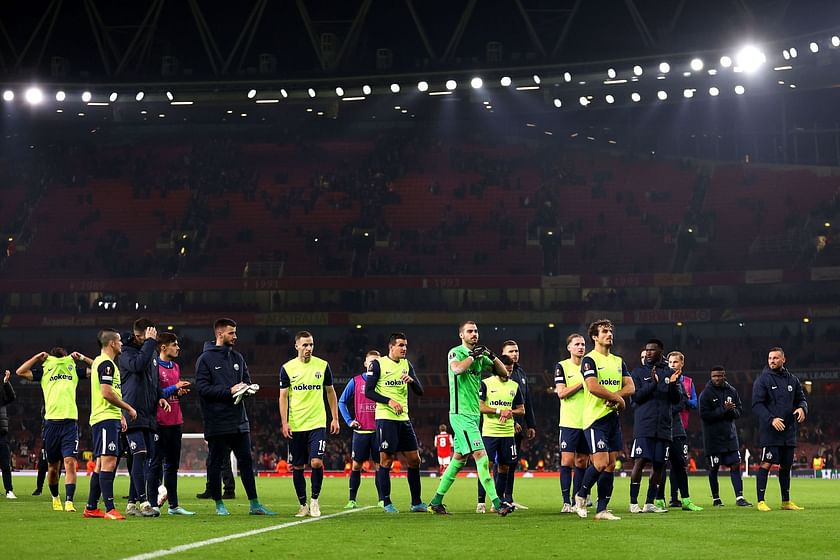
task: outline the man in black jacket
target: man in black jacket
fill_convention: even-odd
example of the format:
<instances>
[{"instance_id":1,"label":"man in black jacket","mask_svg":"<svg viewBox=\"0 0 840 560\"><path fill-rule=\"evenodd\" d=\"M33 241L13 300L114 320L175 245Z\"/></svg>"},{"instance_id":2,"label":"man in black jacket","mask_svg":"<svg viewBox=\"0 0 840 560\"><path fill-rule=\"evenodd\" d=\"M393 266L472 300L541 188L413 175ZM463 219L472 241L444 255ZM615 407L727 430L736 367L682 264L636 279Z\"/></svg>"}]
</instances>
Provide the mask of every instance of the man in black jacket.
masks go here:
<instances>
[{"instance_id":1,"label":"man in black jacket","mask_svg":"<svg viewBox=\"0 0 840 560\"><path fill-rule=\"evenodd\" d=\"M790 500L790 479L796 444L797 432L797 424L805 421L808 409L805 394L798 378L791 374L785 367L785 356L782 348L774 347L768 351L768 365L754 382L752 398L752 408L758 417L760 444L762 448L761 464L757 476L757 507L759 511L771 511L765 500L765 495L768 477L772 465L779 465L778 475L782 501L781 508L788 510L799 510L803 509Z\"/></svg>"},{"instance_id":2,"label":"man in black jacket","mask_svg":"<svg viewBox=\"0 0 840 560\"><path fill-rule=\"evenodd\" d=\"M12 476L11 453L7 438L9 426L6 405L14 401L16 396L11 384L9 381L11 374L10 370L5 370L0 393L0 470L2 470L2 476L5 493L7 499L18 499L13 491Z\"/></svg>"},{"instance_id":3,"label":"man in black jacket","mask_svg":"<svg viewBox=\"0 0 840 560\"><path fill-rule=\"evenodd\" d=\"M527 382L527 375L521 365L520 358L520 352L517 342L513 340L508 340L503 342L502 355L508 356L513 363L513 369L510 376L511 380L517 383L524 399L525 415L514 418L517 422L515 440L516 448L521 450L521 444L523 439L533 440L536 436L536 421L530 393ZM510 496L512 505L521 510L525 510L529 508L512 500L516 469L515 466L509 470L506 485L506 495Z\"/></svg>"},{"instance_id":4,"label":"man in black jacket","mask_svg":"<svg viewBox=\"0 0 840 560\"><path fill-rule=\"evenodd\" d=\"M159 513L156 497L157 485L150 471L150 458L154 451L157 424L156 419L157 405L168 407L168 403L160 390L156 360L157 344L156 340L157 332L152 322L144 317L134 321L132 333L124 334L125 343L117 361L122 378L122 392L123 400L132 406L137 413L137 417L133 421L127 418L126 438L131 459L130 466L131 484L128 503L125 510L125 516L158 517Z\"/></svg>"},{"instance_id":5,"label":"man in black jacket","mask_svg":"<svg viewBox=\"0 0 840 560\"><path fill-rule=\"evenodd\" d=\"M726 381L726 374L723 366L713 366L711 370L711 381L700 394L699 407L703 428L704 449L708 462L710 487L714 506L719 507L724 505L719 495L718 472L721 465L729 467L731 480L736 497L736 504L744 508L752 505L743 496L743 483L741 473L740 445L734 421L742 416L742 403L737 390Z\"/></svg>"},{"instance_id":6,"label":"man in black jacket","mask_svg":"<svg viewBox=\"0 0 840 560\"><path fill-rule=\"evenodd\" d=\"M669 368L667 364L662 358L663 344L660 340L652 339L647 342L644 349L645 355L644 363L633 370L631 374L636 390L633 396L634 416L634 438L631 454L635 461L631 475L629 512L634 513L665 513L667 509L654 505L654 501L661 480L668 449L672 440L672 405L679 403L681 396L677 379L678 374ZM641 508L638 503L643 468L650 462L652 466L645 506Z\"/></svg>"},{"instance_id":7,"label":"man in black jacket","mask_svg":"<svg viewBox=\"0 0 840 560\"><path fill-rule=\"evenodd\" d=\"M204 436L208 443L209 453L208 481L212 496L216 504L216 514L224 516L230 515L222 500L221 491L221 475L223 456L230 449L236 457L242 483L250 502L250 515L276 515L259 503L256 488L250 437L250 426L243 400L234 397L252 384L245 358L233 348L237 341L236 321L223 317L214 323L215 343L207 342L196 364L196 386L199 393L204 425Z\"/></svg>"}]
</instances>

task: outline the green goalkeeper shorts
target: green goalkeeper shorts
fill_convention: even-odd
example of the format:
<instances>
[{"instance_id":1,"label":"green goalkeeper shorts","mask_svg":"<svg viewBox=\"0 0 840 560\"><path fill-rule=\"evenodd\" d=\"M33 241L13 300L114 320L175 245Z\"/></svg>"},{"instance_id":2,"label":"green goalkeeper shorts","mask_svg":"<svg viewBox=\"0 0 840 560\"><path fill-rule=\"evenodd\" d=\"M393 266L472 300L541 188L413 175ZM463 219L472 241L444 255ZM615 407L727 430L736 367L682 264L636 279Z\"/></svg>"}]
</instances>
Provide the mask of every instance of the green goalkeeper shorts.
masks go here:
<instances>
[{"instance_id":1,"label":"green goalkeeper shorts","mask_svg":"<svg viewBox=\"0 0 840 560\"><path fill-rule=\"evenodd\" d=\"M449 417L454 436L454 452L466 456L467 456L478 450L483 450L484 446L479 427L480 415L454 414L450 414Z\"/></svg>"}]
</instances>

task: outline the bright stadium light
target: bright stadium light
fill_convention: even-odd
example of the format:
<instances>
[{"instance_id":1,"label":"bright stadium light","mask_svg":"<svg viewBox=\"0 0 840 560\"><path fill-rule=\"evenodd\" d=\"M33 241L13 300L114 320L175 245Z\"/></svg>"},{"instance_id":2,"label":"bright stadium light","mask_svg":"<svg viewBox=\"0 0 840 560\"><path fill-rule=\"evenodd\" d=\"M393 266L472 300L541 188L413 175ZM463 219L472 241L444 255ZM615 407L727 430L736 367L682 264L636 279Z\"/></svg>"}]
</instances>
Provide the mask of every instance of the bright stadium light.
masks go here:
<instances>
[{"instance_id":1,"label":"bright stadium light","mask_svg":"<svg viewBox=\"0 0 840 560\"><path fill-rule=\"evenodd\" d=\"M424 92L428 91L429 87L429 83L425 81L421 81L417 83L417 88L420 92Z\"/></svg>"},{"instance_id":2,"label":"bright stadium light","mask_svg":"<svg viewBox=\"0 0 840 560\"><path fill-rule=\"evenodd\" d=\"M639 93L635 92L634 91L631 95L631 100L635 103L637 103L641 101L641 96Z\"/></svg>"},{"instance_id":3,"label":"bright stadium light","mask_svg":"<svg viewBox=\"0 0 840 560\"><path fill-rule=\"evenodd\" d=\"M473 79L472 77L470 84L473 89L479 89L483 86L483 82L482 78L478 77L474 77Z\"/></svg>"},{"instance_id":4,"label":"bright stadium light","mask_svg":"<svg viewBox=\"0 0 840 560\"><path fill-rule=\"evenodd\" d=\"M713 86L709 88L709 92L710 96L718 96L720 92L718 88Z\"/></svg>"},{"instance_id":5,"label":"bright stadium light","mask_svg":"<svg viewBox=\"0 0 840 560\"><path fill-rule=\"evenodd\" d=\"M390 86L390 91L395 94L400 92L400 85L396 83L392 83Z\"/></svg>"},{"instance_id":6,"label":"bright stadium light","mask_svg":"<svg viewBox=\"0 0 840 560\"><path fill-rule=\"evenodd\" d=\"M500 82L501 86L505 87L509 87L512 83L512 79L508 76L503 76L500 80Z\"/></svg>"},{"instance_id":7,"label":"bright stadium light","mask_svg":"<svg viewBox=\"0 0 840 560\"><path fill-rule=\"evenodd\" d=\"M541 83L541 79L539 75L535 74L532 77L535 84L539 85Z\"/></svg>"},{"instance_id":8,"label":"bright stadium light","mask_svg":"<svg viewBox=\"0 0 840 560\"><path fill-rule=\"evenodd\" d=\"M791 56L789 50L785 49L782 52L783 58L786 60L790 60Z\"/></svg>"},{"instance_id":9,"label":"bright stadium light","mask_svg":"<svg viewBox=\"0 0 840 560\"><path fill-rule=\"evenodd\" d=\"M317 94L316 95L316 91L312 88L308 88L307 92L310 98L315 98Z\"/></svg>"},{"instance_id":10,"label":"bright stadium light","mask_svg":"<svg viewBox=\"0 0 840 560\"><path fill-rule=\"evenodd\" d=\"M760 66L766 62L766 55L756 47L751 45L748 45L739 51L736 56L736 65L746 72L753 72L759 69Z\"/></svg>"},{"instance_id":11,"label":"bright stadium light","mask_svg":"<svg viewBox=\"0 0 840 560\"><path fill-rule=\"evenodd\" d=\"M731 67L732 65L732 59L728 56L725 55L720 58L720 63L722 67L727 68Z\"/></svg>"},{"instance_id":12,"label":"bright stadium light","mask_svg":"<svg viewBox=\"0 0 840 560\"><path fill-rule=\"evenodd\" d=\"M280 93L283 98L288 98L288 93L285 89L281 88Z\"/></svg>"},{"instance_id":13,"label":"bright stadium light","mask_svg":"<svg viewBox=\"0 0 840 560\"><path fill-rule=\"evenodd\" d=\"M666 100L668 97L667 92L663 91L665 90L661 90L657 92L657 98L662 101Z\"/></svg>"},{"instance_id":14,"label":"bright stadium light","mask_svg":"<svg viewBox=\"0 0 840 560\"><path fill-rule=\"evenodd\" d=\"M553 101L554 106L557 108L561 108L562 106L562 102L559 98L555 98Z\"/></svg>"},{"instance_id":15,"label":"bright stadium light","mask_svg":"<svg viewBox=\"0 0 840 560\"><path fill-rule=\"evenodd\" d=\"M809 47L810 51L813 53L818 53L819 51L819 47L818 43L814 42L810 42Z\"/></svg>"},{"instance_id":16,"label":"bright stadium light","mask_svg":"<svg viewBox=\"0 0 840 560\"><path fill-rule=\"evenodd\" d=\"M566 83L570 83L572 80L572 76L570 72L565 72L563 76Z\"/></svg>"},{"instance_id":17,"label":"bright stadium light","mask_svg":"<svg viewBox=\"0 0 840 560\"><path fill-rule=\"evenodd\" d=\"M174 99L174 94L170 91L166 91L165 94L167 98L169 101L173 101Z\"/></svg>"},{"instance_id":18,"label":"bright stadium light","mask_svg":"<svg viewBox=\"0 0 840 560\"><path fill-rule=\"evenodd\" d=\"M579 99L579 102L581 106L585 107L589 105L590 103L589 99L585 96L581 96Z\"/></svg>"},{"instance_id":19,"label":"bright stadium light","mask_svg":"<svg viewBox=\"0 0 840 560\"><path fill-rule=\"evenodd\" d=\"M82 94L81 98L83 102L87 103L88 102L92 99L92 95L90 91L84 91Z\"/></svg>"},{"instance_id":20,"label":"bright stadium light","mask_svg":"<svg viewBox=\"0 0 840 560\"><path fill-rule=\"evenodd\" d=\"M670 71L670 67L669 63L665 62L663 62L659 64L659 70L662 74L666 74Z\"/></svg>"},{"instance_id":21,"label":"bright stadium light","mask_svg":"<svg viewBox=\"0 0 840 560\"><path fill-rule=\"evenodd\" d=\"M112 92L109 96L109 101L111 102L115 102L118 98L118 93L116 92Z\"/></svg>"},{"instance_id":22,"label":"bright stadium light","mask_svg":"<svg viewBox=\"0 0 840 560\"><path fill-rule=\"evenodd\" d=\"M692 89L685 89L683 92L684 97L688 99L692 98L694 95L694 90Z\"/></svg>"},{"instance_id":23,"label":"bright stadium light","mask_svg":"<svg viewBox=\"0 0 840 560\"><path fill-rule=\"evenodd\" d=\"M734 90L737 95L742 95L745 93L745 89L744 86L739 84L734 87Z\"/></svg>"},{"instance_id":24,"label":"bright stadium light","mask_svg":"<svg viewBox=\"0 0 840 560\"><path fill-rule=\"evenodd\" d=\"M701 71L704 67L704 65L703 61L699 58L693 58L690 63L690 67L693 71L697 72Z\"/></svg>"},{"instance_id":25,"label":"bright stadium light","mask_svg":"<svg viewBox=\"0 0 840 560\"><path fill-rule=\"evenodd\" d=\"M60 90L56 92L55 97L56 101L61 102L65 101L66 97L66 93L64 91Z\"/></svg>"},{"instance_id":26,"label":"bright stadium light","mask_svg":"<svg viewBox=\"0 0 840 560\"><path fill-rule=\"evenodd\" d=\"M366 84L362 86L362 91L364 95L370 95L372 92L372 87Z\"/></svg>"},{"instance_id":27,"label":"bright stadium light","mask_svg":"<svg viewBox=\"0 0 840 560\"><path fill-rule=\"evenodd\" d=\"M252 99L256 97L257 93L257 90L255 89L250 89L247 93L247 97L248 99Z\"/></svg>"},{"instance_id":28,"label":"bright stadium light","mask_svg":"<svg viewBox=\"0 0 840 560\"><path fill-rule=\"evenodd\" d=\"M335 90L336 95L339 97L343 97L345 93L344 89L341 87L336 87Z\"/></svg>"},{"instance_id":29,"label":"bright stadium light","mask_svg":"<svg viewBox=\"0 0 840 560\"><path fill-rule=\"evenodd\" d=\"M617 76L615 69L611 68L609 68L607 72L608 77L609 79L613 79L616 78L616 74Z\"/></svg>"},{"instance_id":30,"label":"bright stadium light","mask_svg":"<svg viewBox=\"0 0 840 560\"><path fill-rule=\"evenodd\" d=\"M11 90L4 90L3 95L3 100L7 102L10 102L14 100L14 92Z\"/></svg>"},{"instance_id":31,"label":"bright stadium light","mask_svg":"<svg viewBox=\"0 0 840 560\"><path fill-rule=\"evenodd\" d=\"M146 94L142 91L138 91L135 96L135 100L139 102L140 101L142 101L145 95Z\"/></svg>"},{"instance_id":32,"label":"bright stadium light","mask_svg":"<svg viewBox=\"0 0 840 560\"><path fill-rule=\"evenodd\" d=\"M451 79L446 81L445 85L446 89L451 91L456 89L457 85L456 81Z\"/></svg>"},{"instance_id":33,"label":"bright stadium light","mask_svg":"<svg viewBox=\"0 0 840 560\"><path fill-rule=\"evenodd\" d=\"M605 96L605 99L608 104L613 104L615 101L615 99L613 95L609 94Z\"/></svg>"},{"instance_id":34,"label":"bright stadium light","mask_svg":"<svg viewBox=\"0 0 840 560\"><path fill-rule=\"evenodd\" d=\"M831 42L832 46L836 47L840 47L840 36L835 35L831 37Z\"/></svg>"},{"instance_id":35,"label":"bright stadium light","mask_svg":"<svg viewBox=\"0 0 840 560\"><path fill-rule=\"evenodd\" d=\"M641 76L643 73L643 68L639 65L635 65L633 68L633 74L636 76Z\"/></svg>"},{"instance_id":36,"label":"bright stadium light","mask_svg":"<svg viewBox=\"0 0 840 560\"><path fill-rule=\"evenodd\" d=\"M795 47L791 47L789 51L790 53L791 58L797 58L798 54L798 52L796 48Z\"/></svg>"},{"instance_id":37,"label":"bright stadium light","mask_svg":"<svg viewBox=\"0 0 840 560\"><path fill-rule=\"evenodd\" d=\"M30 87L25 91L24 96L24 100L31 105L35 105L40 104L43 100L43 93L41 89L37 87Z\"/></svg>"}]
</instances>

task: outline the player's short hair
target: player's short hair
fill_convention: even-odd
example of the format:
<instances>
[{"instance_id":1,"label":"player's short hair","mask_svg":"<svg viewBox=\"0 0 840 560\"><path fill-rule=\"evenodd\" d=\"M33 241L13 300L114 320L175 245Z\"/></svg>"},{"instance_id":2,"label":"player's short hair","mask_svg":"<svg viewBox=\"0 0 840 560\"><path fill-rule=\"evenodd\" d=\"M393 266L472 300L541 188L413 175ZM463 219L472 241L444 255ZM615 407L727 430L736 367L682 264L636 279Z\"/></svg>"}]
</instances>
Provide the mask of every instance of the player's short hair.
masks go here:
<instances>
[{"instance_id":1,"label":"player's short hair","mask_svg":"<svg viewBox=\"0 0 840 560\"><path fill-rule=\"evenodd\" d=\"M172 344L178 341L178 337L174 333L168 332L160 332L157 337L157 342L159 346L165 345Z\"/></svg>"},{"instance_id":2,"label":"player's short hair","mask_svg":"<svg viewBox=\"0 0 840 560\"><path fill-rule=\"evenodd\" d=\"M313 335L308 331L303 330L298 332L295 335L295 343L296 343L302 338L313 338Z\"/></svg>"},{"instance_id":3,"label":"player's short hair","mask_svg":"<svg viewBox=\"0 0 840 560\"><path fill-rule=\"evenodd\" d=\"M589 325L588 332L590 338L594 340L598 335L600 328L606 328L613 331L613 323L608 319L600 319L593 322Z\"/></svg>"},{"instance_id":4,"label":"player's short hair","mask_svg":"<svg viewBox=\"0 0 840 560\"><path fill-rule=\"evenodd\" d=\"M508 356L504 354L498 356L499 360L505 365L513 365L513 363L512 359Z\"/></svg>"},{"instance_id":5,"label":"player's short hair","mask_svg":"<svg viewBox=\"0 0 840 560\"><path fill-rule=\"evenodd\" d=\"M712 373L717 372L724 372L725 374L725 369L723 365L715 365L711 367L711 371Z\"/></svg>"},{"instance_id":6,"label":"player's short hair","mask_svg":"<svg viewBox=\"0 0 840 560\"><path fill-rule=\"evenodd\" d=\"M575 338L585 338L584 336L576 332L568 335L566 339L566 343L567 347Z\"/></svg>"},{"instance_id":7,"label":"player's short hair","mask_svg":"<svg viewBox=\"0 0 840 560\"><path fill-rule=\"evenodd\" d=\"M68 356L68 352L64 348L59 346L56 346L50 349L49 354L54 357L60 358Z\"/></svg>"},{"instance_id":8,"label":"player's short hair","mask_svg":"<svg viewBox=\"0 0 840 560\"><path fill-rule=\"evenodd\" d=\"M390 334L389 341L389 347L395 345L397 340L406 340L407 342L407 338L405 334L401 332L393 332Z\"/></svg>"},{"instance_id":9,"label":"player's short hair","mask_svg":"<svg viewBox=\"0 0 840 560\"><path fill-rule=\"evenodd\" d=\"M645 345L652 344L656 346L661 350L664 350L664 344L661 340L653 338L648 340Z\"/></svg>"},{"instance_id":10,"label":"player's short hair","mask_svg":"<svg viewBox=\"0 0 840 560\"><path fill-rule=\"evenodd\" d=\"M783 356L785 355L784 351L781 347L775 346L777 347L773 347L768 350L768 354L771 352L780 352L782 355Z\"/></svg>"},{"instance_id":11,"label":"player's short hair","mask_svg":"<svg viewBox=\"0 0 840 560\"><path fill-rule=\"evenodd\" d=\"M380 357L381 355L379 351L375 350L370 350L366 353L365 357L373 356Z\"/></svg>"},{"instance_id":12,"label":"player's short hair","mask_svg":"<svg viewBox=\"0 0 840 560\"><path fill-rule=\"evenodd\" d=\"M441 424L439 427L439 431L443 432L446 431L447 431L447 426L445 424Z\"/></svg>"},{"instance_id":13,"label":"player's short hair","mask_svg":"<svg viewBox=\"0 0 840 560\"><path fill-rule=\"evenodd\" d=\"M685 359L685 358L684 354L678 351L671 351L667 356L668 360L672 357L677 357L681 360L680 361L684 363Z\"/></svg>"},{"instance_id":14,"label":"player's short hair","mask_svg":"<svg viewBox=\"0 0 840 560\"><path fill-rule=\"evenodd\" d=\"M224 328L229 327L237 327L236 323L233 319L229 318L220 318L215 321L214 326L214 331L218 331Z\"/></svg>"},{"instance_id":15,"label":"player's short hair","mask_svg":"<svg viewBox=\"0 0 840 560\"><path fill-rule=\"evenodd\" d=\"M515 340L509 339L505 340L502 344L502 350L507 347L512 346L517 346L518 348L518 344Z\"/></svg>"},{"instance_id":16,"label":"player's short hair","mask_svg":"<svg viewBox=\"0 0 840 560\"><path fill-rule=\"evenodd\" d=\"M459 325L459 334L463 333L465 326L471 324L476 325L475 321L473 320L466 320Z\"/></svg>"},{"instance_id":17,"label":"player's short hair","mask_svg":"<svg viewBox=\"0 0 840 560\"><path fill-rule=\"evenodd\" d=\"M141 317L134 321L133 326L133 332L141 334L145 333L146 329L156 326L151 320L145 317Z\"/></svg>"},{"instance_id":18,"label":"player's short hair","mask_svg":"<svg viewBox=\"0 0 840 560\"><path fill-rule=\"evenodd\" d=\"M99 331L97 335L97 341L100 347L100 348L104 348L113 341L119 338L120 336L117 330L109 328L106 328Z\"/></svg>"}]
</instances>

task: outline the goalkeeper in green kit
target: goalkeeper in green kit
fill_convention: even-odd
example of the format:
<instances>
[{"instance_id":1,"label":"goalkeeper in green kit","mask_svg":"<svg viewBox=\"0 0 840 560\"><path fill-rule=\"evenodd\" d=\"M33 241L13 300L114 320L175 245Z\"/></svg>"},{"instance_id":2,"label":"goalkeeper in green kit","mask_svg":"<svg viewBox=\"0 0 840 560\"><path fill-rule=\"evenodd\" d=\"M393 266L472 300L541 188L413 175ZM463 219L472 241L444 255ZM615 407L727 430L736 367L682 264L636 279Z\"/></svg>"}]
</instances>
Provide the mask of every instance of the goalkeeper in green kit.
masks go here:
<instances>
[{"instance_id":1,"label":"goalkeeper in green kit","mask_svg":"<svg viewBox=\"0 0 840 560\"><path fill-rule=\"evenodd\" d=\"M432 512L439 514L447 514L446 507L442 502L445 495L455 480L459 471L465 466L470 455L475 459L479 478L499 515L505 516L516 509L509 503L501 501L496 492L493 480L489 470L489 460L484 447L479 425L480 416L479 393L482 372L497 371L501 376L507 373L503 364L489 349L478 345L479 335L477 326L474 321L466 321L459 326L459 334L462 344L450 350L448 356L448 369L450 400L449 416L454 435L454 455L429 506Z\"/></svg>"}]
</instances>

